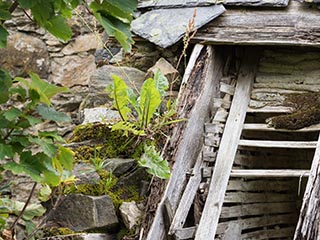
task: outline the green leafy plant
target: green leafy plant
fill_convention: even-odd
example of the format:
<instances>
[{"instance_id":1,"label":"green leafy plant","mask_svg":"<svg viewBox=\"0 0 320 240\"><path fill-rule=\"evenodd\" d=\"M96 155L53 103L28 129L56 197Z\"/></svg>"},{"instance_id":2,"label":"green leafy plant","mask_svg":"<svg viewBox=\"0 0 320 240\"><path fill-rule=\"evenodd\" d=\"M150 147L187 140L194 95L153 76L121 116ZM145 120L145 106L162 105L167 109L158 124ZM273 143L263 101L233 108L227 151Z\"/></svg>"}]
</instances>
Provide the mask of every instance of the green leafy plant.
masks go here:
<instances>
[{"instance_id":1,"label":"green leafy plant","mask_svg":"<svg viewBox=\"0 0 320 240\"><path fill-rule=\"evenodd\" d=\"M64 142L63 138L58 135L57 131L47 131L35 130L38 124L42 124L49 120L55 122L71 121L68 116L53 109L51 106L50 98L58 93L67 91L68 88L58 87L40 79L38 75L34 74L30 74L30 79L18 78L12 79L6 71L0 69L0 150L1 170L8 170L15 174L23 174L28 176L36 182L30 194L32 195L37 183L55 187L66 181L68 179L72 179L71 174L73 166L73 152L62 145ZM2 197L0 201L7 210L8 214L16 214L18 207L8 208L8 199ZM17 217L25 220L29 205L27 208L30 198L26 202L21 214ZM6 211L1 211L0 216L2 216L0 223L0 231L5 228L5 220L8 215L3 215ZM15 223L9 229L13 230Z\"/></svg>"},{"instance_id":2,"label":"green leafy plant","mask_svg":"<svg viewBox=\"0 0 320 240\"><path fill-rule=\"evenodd\" d=\"M0 48L5 47L9 33L4 26L4 22L12 18L12 12L18 7L22 8L25 12L31 12L31 16L34 22L48 31L53 35L61 40L66 41L70 39L72 35L71 29L67 22L67 19L72 17L72 13L75 8L81 4L85 5L88 9L90 13L94 15L99 23L103 26L108 35L115 37L126 51L130 51L133 42L130 31L130 24L132 20L132 16L134 11L137 7L138 0L93 0L88 7L86 1L80 0L39 0L35 1L27 0L16 0L14 1L0 1Z\"/></svg>"},{"instance_id":3,"label":"green leafy plant","mask_svg":"<svg viewBox=\"0 0 320 240\"><path fill-rule=\"evenodd\" d=\"M145 146L143 156L138 162L141 166L146 167L148 172L158 177L166 179L170 176L170 170L169 165L166 160L164 160L156 150L155 147L156 136L161 134L163 129L167 126L182 120L174 120L175 110L175 105L168 101L165 107L165 110L161 110L161 107L164 102L164 98L169 85L168 81L162 73L159 70L155 72L154 78L150 78L145 81L142 86L140 92L136 95L132 89L128 87L126 83L120 77L113 75L114 83L107 86L106 91L113 100L113 106L118 110L121 120L112 126L113 131L119 130L124 132L125 136L131 133L137 136L140 136L139 140L144 142Z\"/></svg>"}]
</instances>

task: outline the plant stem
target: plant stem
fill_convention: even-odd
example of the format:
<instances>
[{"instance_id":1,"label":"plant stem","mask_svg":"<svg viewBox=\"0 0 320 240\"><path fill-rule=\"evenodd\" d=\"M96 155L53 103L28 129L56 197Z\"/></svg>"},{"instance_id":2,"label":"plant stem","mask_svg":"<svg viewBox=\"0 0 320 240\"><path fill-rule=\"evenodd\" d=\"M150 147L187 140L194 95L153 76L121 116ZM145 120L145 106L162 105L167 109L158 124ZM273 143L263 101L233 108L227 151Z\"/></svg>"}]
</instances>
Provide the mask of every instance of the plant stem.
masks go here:
<instances>
[{"instance_id":1,"label":"plant stem","mask_svg":"<svg viewBox=\"0 0 320 240\"><path fill-rule=\"evenodd\" d=\"M26 209L29 204L32 197L35 191L37 185L36 181L33 186L26 202L23 208L20 212L18 216L15 220L10 227L11 232L15 227L18 222L22 217Z\"/></svg>"}]
</instances>

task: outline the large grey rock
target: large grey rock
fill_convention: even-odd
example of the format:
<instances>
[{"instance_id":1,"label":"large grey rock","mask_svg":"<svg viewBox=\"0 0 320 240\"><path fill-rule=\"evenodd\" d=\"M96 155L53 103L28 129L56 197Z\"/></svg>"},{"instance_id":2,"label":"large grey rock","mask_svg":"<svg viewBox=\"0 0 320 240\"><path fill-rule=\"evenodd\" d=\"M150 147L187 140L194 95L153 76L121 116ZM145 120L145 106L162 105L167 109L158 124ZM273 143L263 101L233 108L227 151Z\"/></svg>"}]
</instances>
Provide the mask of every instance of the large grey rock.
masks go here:
<instances>
[{"instance_id":1,"label":"large grey rock","mask_svg":"<svg viewBox=\"0 0 320 240\"><path fill-rule=\"evenodd\" d=\"M96 108L85 108L83 111L84 121L83 119L83 124L90 123L108 121L106 122L113 121L117 121L121 119L120 115L119 115L118 111L107 109L109 108L98 107Z\"/></svg>"},{"instance_id":2,"label":"large grey rock","mask_svg":"<svg viewBox=\"0 0 320 240\"><path fill-rule=\"evenodd\" d=\"M34 72L40 75L41 78L47 78L48 74L49 62L49 57L46 45L43 41L35 37L26 34L15 32L17 33L11 33L8 39L7 47L0 50L0 67L7 69L11 74L13 76L20 76L24 77L28 76L28 72Z\"/></svg>"},{"instance_id":3,"label":"large grey rock","mask_svg":"<svg viewBox=\"0 0 320 240\"><path fill-rule=\"evenodd\" d=\"M67 195L63 201L53 213L49 220L60 225L60 226L69 228L75 231L87 231L91 230L104 229L110 230L118 225L118 221L114 207L113 203L110 197L106 195L102 196L90 196L79 194L70 194L72 195Z\"/></svg>"},{"instance_id":4,"label":"large grey rock","mask_svg":"<svg viewBox=\"0 0 320 240\"><path fill-rule=\"evenodd\" d=\"M109 163L106 167L106 170L111 171L113 175L117 176L115 177L120 177L120 176L125 174L126 173L135 166L136 162L136 160L134 159L127 159L115 158L113 159L106 159L105 161Z\"/></svg>"},{"instance_id":5,"label":"large grey rock","mask_svg":"<svg viewBox=\"0 0 320 240\"><path fill-rule=\"evenodd\" d=\"M76 178L77 179L76 184L91 184L93 185L98 183L101 179L99 175L95 170L93 165L91 164L84 163L80 163L75 165L73 170L73 174Z\"/></svg>"},{"instance_id":6,"label":"large grey rock","mask_svg":"<svg viewBox=\"0 0 320 240\"><path fill-rule=\"evenodd\" d=\"M81 35L76 38L75 39L75 40L71 42L66 46L63 48L62 53L66 55L70 55L75 54L82 52L86 52L92 50L98 49L102 47L103 44L102 43L101 39L96 34L92 33L92 34Z\"/></svg>"},{"instance_id":7,"label":"large grey rock","mask_svg":"<svg viewBox=\"0 0 320 240\"><path fill-rule=\"evenodd\" d=\"M154 10L143 14L132 22L131 27L133 32L142 37L152 42L161 47L165 48L172 45L180 40L184 35L186 31L188 23L193 17L193 16L196 11L196 16L194 19L194 31L220 15L226 10L222 5L212 5L214 6L192 8L164 9Z\"/></svg>"},{"instance_id":8,"label":"large grey rock","mask_svg":"<svg viewBox=\"0 0 320 240\"><path fill-rule=\"evenodd\" d=\"M132 229L135 225L137 225L140 220L141 220L142 215L142 211L138 208L136 202L134 201L130 201L132 202L123 202L120 207L119 210L123 221L125 225L128 229Z\"/></svg>"},{"instance_id":9,"label":"large grey rock","mask_svg":"<svg viewBox=\"0 0 320 240\"><path fill-rule=\"evenodd\" d=\"M96 68L93 55L82 56L76 55L70 55L72 56L67 56L60 58L54 58L51 63L51 70L52 74L50 76L49 80L54 83L69 87L80 85L88 85L89 83L90 76L95 72Z\"/></svg>"},{"instance_id":10,"label":"large grey rock","mask_svg":"<svg viewBox=\"0 0 320 240\"><path fill-rule=\"evenodd\" d=\"M90 85L89 83L90 92L103 92L107 85L108 85L114 82L113 81L112 75L116 75L120 77L126 82L129 87L132 87L133 83L139 90L142 85L144 80L145 73L144 72L139 70L139 69L128 67L120 67L109 65L105 65L97 69L90 79Z\"/></svg>"}]
</instances>

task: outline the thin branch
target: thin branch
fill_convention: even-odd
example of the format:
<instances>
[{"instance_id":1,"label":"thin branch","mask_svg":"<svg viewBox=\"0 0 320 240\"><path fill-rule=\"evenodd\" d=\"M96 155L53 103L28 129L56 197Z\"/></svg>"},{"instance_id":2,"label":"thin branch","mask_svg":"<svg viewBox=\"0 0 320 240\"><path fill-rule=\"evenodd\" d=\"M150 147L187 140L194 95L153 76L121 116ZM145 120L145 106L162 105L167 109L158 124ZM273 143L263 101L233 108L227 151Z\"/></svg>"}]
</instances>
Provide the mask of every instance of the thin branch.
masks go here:
<instances>
[{"instance_id":1,"label":"thin branch","mask_svg":"<svg viewBox=\"0 0 320 240\"><path fill-rule=\"evenodd\" d=\"M33 186L26 202L23 208L20 212L18 216L12 224L10 228L11 232L15 227L16 225L23 215L35 191L37 185L36 181Z\"/></svg>"}]
</instances>

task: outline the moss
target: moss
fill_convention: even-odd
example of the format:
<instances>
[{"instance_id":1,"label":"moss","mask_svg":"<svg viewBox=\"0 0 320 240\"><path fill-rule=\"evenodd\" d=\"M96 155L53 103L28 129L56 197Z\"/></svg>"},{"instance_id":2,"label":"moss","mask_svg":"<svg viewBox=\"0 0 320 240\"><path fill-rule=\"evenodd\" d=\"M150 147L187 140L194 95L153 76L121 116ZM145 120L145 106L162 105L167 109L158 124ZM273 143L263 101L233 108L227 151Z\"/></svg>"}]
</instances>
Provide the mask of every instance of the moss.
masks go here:
<instances>
[{"instance_id":1,"label":"moss","mask_svg":"<svg viewBox=\"0 0 320 240\"><path fill-rule=\"evenodd\" d=\"M269 126L276 128L289 129L293 130L302 128L310 126L316 124L320 122L320 95L317 93L304 93L302 94L289 94L285 100L284 105L293 108L293 112L289 114L277 116L266 120Z\"/></svg>"},{"instance_id":2,"label":"moss","mask_svg":"<svg viewBox=\"0 0 320 240\"><path fill-rule=\"evenodd\" d=\"M128 202L132 201L139 202L145 199L143 198L145 197L141 197L139 194L138 188L136 186L132 185L130 186L128 186L120 188L114 188L109 190L108 193L108 194L112 200L116 209L118 209L123 202Z\"/></svg>"},{"instance_id":3,"label":"moss","mask_svg":"<svg viewBox=\"0 0 320 240\"><path fill-rule=\"evenodd\" d=\"M41 238L47 238L55 236L59 236L66 235L74 234L77 233L68 228L56 227L52 227L50 228L45 228L40 232L42 233L38 233L36 237L37 239Z\"/></svg>"},{"instance_id":4,"label":"moss","mask_svg":"<svg viewBox=\"0 0 320 240\"><path fill-rule=\"evenodd\" d=\"M135 237L136 235L136 230L137 229L133 228L130 230L126 228L122 228L118 233L117 236L117 240L121 240L125 238L123 237Z\"/></svg>"},{"instance_id":5,"label":"moss","mask_svg":"<svg viewBox=\"0 0 320 240\"><path fill-rule=\"evenodd\" d=\"M83 146L75 149L75 159L78 161L87 161L94 157L98 154L101 159L119 157L134 157L140 156L143 150L142 141L138 140L138 136L128 135L130 136L124 136L123 132L119 131L111 131L111 124L95 123L94 124L90 123L91 124L81 125L75 128L74 133L69 142L80 142L88 140L92 140L97 144L94 146Z\"/></svg>"}]
</instances>

